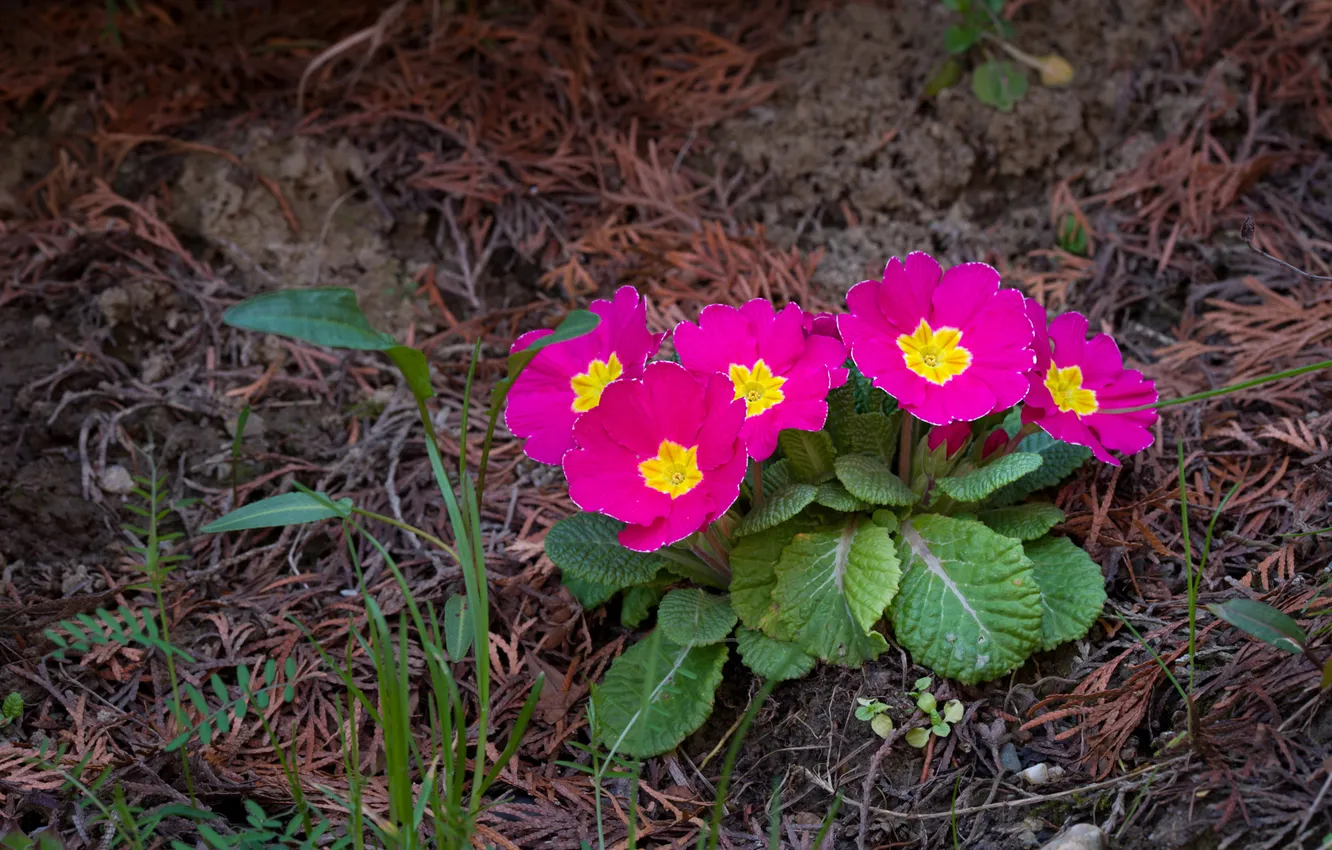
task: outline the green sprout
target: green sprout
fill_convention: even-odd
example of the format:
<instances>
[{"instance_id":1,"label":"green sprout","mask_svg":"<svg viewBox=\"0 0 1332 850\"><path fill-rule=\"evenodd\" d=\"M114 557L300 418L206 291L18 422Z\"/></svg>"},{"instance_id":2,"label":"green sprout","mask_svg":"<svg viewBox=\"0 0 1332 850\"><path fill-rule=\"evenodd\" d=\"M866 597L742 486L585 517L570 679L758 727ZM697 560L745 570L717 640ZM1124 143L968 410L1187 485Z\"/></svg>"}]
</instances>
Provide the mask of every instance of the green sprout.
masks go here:
<instances>
[{"instance_id":1,"label":"green sprout","mask_svg":"<svg viewBox=\"0 0 1332 850\"><path fill-rule=\"evenodd\" d=\"M1070 254L1079 255L1085 255L1088 247L1088 234L1075 215L1068 213L1061 218L1057 231L1056 240L1059 248Z\"/></svg>"},{"instance_id":2,"label":"green sprout","mask_svg":"<svg viewBox=\"0 0 1332 850\"><path fill-rule=\"evenodd\" d=\"M24 700L19 692L11 692L0 705L0 728L16 722L21 717L24 707Z\"/></svg>"},{"instance_id":3,"label":"green sprout","mask_svg":"<svg viewBox=\"0 0 1332 850\"><path fill-rule=\"evenodd\" d=\"M873 731L882 738L888 738L894 728L893 720L887 715L889 706L878 700L871 700L863 698L857 698L858 707L855 712L856 719L869 722Z\"/></svg>"},{"instance_id":4,"label":"green sprout","mask_svg":"<svg viewBox=\"0 0 1332 850\"><path fill-rule=\"evenodd\" d=\"M1025 95L1029 84L1023 65L1036 71L1042 84L1048 87L1066 86L1072 82L1074 72L1070 63L1056 53L1035 57L1010 44L1015 34L1012 23L1000 16L1005 0L941 0L946 7L960 16L961 21L948 27L944 34L944 44L950 56L926 84L924 94L929 98L961 81L964 68L962 61L969 53L978 57L971 67L973 92L980 101L1003 112L1010 112Z\"/></svg>"},{"instance_id":5,"label":"green sprout","mask_svg":"<svg viewBox=\"0 0 1332 850\"><path fill-rule=\"evenodd\" d=\"M918 749L925 747L932 735L942 738L947 737L951 731L951 726L959 722L966 712L960 700L953 699L945 703L941 714L936 698L929 690L932 685L932 678L922 677L915 682L913 690L907 695L915 699L917 708L930 718L930 727L918 727L907 732L906 739L909 745Z\"/></svg>"}]
</instances>

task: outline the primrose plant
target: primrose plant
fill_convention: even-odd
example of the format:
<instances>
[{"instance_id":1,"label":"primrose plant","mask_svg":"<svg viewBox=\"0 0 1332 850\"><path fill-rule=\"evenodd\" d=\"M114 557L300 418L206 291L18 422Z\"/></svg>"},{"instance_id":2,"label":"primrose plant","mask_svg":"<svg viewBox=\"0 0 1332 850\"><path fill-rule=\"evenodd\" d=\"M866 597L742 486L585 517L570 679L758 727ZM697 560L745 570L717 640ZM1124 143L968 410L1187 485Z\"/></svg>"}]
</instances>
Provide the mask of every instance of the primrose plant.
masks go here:
<instances>
[{"instance_id":1,"label":"primrose plant","mask_svg":"<svg viewBox=\"0 0 1332 850\"><path fill-rule=\"evenodd\" d=\"M621 617L635 627L656 608L661 640L634 644L617 659L594 694L597 739L629 756L668 751L706 720L732 644L758 676L780 680L801 677L819 661L858 668L888 649L887 633L934 673L969 684L994 679L1020 666L1031 654L1086 635L1106 599L1097 563L1069 539L1049 534L1064 514L1040 495L1092 458L1118 465L1112 451L1135 453L1151 444L1157 391L1139 372L1125 369L1116 343L1103 333L1088 339L1088 320L1072 312L1053 319L984 264L967 263L945 271L926 253L889 262L881 280L858 283L847 295L848 312L834 317L755 299L739 308L713 304L672 331L678 362L650 361L661 339L646 330L644 303L631 287L590 306L602 321L586 336L544 347L510 389L507 422L535 460L563 465L571 498L583 511L552 526L544 545L570 590L589 608L622 593ZM643 684L649 670L660 683L644 705ZM519 352L540 336L528 334L514 344Z\"/></svg>"},{"instance_id":2,"label":"primrose plant","mask_svg":"<svg viewBox=\"0 0 1332 850\"><path fill-rule=\"evenodd\" d=\"M1015 47L1011 42L1015 34L1012 24L1001 16L1005 0L942 0L943 5L958 16L958 20L944 31L944 43L950 56L927 83L925 93L929 98L962 81L965 63L970 60L972 91L980 101L1003 112L1009 112L1027 94L1029 83L1024 66L1036 71L1042 84L1048 87L1065 86L1072 82L1074 71L1069 62L1057 54L1033 56Z\"/></svg>"}]
</instances>

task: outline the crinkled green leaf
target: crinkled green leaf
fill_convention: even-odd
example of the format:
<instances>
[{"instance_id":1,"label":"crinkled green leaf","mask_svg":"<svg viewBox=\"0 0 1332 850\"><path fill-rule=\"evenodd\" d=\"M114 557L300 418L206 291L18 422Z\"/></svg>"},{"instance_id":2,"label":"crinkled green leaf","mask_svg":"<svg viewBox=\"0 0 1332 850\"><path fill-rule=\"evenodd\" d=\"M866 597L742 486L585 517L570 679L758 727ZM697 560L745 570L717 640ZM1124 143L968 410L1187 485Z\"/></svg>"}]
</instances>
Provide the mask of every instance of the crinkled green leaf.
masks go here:
<instances>
[{"instance_id":1,"label":"crinkled green leaf","mask_svg":"<svg viewBox=\"0 0 1332 850\"><path fill-rule=\"evenodd\" d=\"M809 505L814 502L819 492L819 487L812 484L799 483L790 485L771 493L765 493L764 503L759 507L749 512L736 528L736 535L742 537L774 527L793 518Z\"/></svg>"},{"instance_id":2,"label":"crinkled green leaf","mask_svg":"<svg viewBox=\"0 0 1332 850\"><path fill-rule=\"evenodd\" d=\"M864 455L843 455L835 459L835 469L837 477L851 495L872 505L889 506L902 506L914 504L920 497L895 475L881 458Z\"/></svg>"},{"instance_id":3,"label":"crinkled green leaf","mask_svg":"<svg viewBox=\"0 0 1332 850\"><path fill-rule=\"evenodd\" d=\"M1017 480L1039 468L1043 462L1040 454L1016 452L999 458L988 464L956 477L946 477L938 480L937 485L942 492L960 502L979 502L1000 488Z\"/></svg>"},{"instance_id":4,"label":"crinkled green leaf","mask_svg":"<svg viewBox=\"0 0 1332 850\"><path fill-rule=\"evenodd\" d=\"M983 510L977 514L977 518L999 534L1024 541L1038 539L1046 534L1056 525L1064 520L1065 516L1062 510L1047 502L1031 502L1006 507Z\"/></svg>"},{"instance_id":5,"label":"crinkled green leaf","mask_svg":"<svg viewBox=\"0 0 1332 850\"><path fill-rule=\"evenodd\" d=\"M1236 597L1221 604L1209 604L1208 609L1219 618L1270 646L1295 654L1303 653L1307 638L1304 632L1292 618L1271 606L1256 600Z\"/></svg>"},{"instance_id":6,"label":"crinkled green leaf","mask_svg":"<svg viewBox=\"0 0 1332 850\"><path fill-rule=\"evenodd\" d=\"M732 577L730 586L731 605L743 623L750 628L762 631L774 639L790 640L791 636L784 631L780 623L772 593L777 581L775 569L783 550L798 532L812 530L818 523L808 516L802 516L774 528L739 539L729 555Z\"/></svg>"},{"instance_id":7,"label":"crinkled green leaf","mask_svg":"<svg viewBox=\"0 0 1332 850\"><path fill-rule=\"evenodd\" d=\"M599 607L611 599L620 589L619 587L578 578L572 575L565 574L560 577L561 584L576 598L582 608L589 610Z\"/></svg>"},{"instance_id":8,"label":"crinkled green leaf","mask_svg":"<svg viewBox=\"0 0 1332 850\"><path fill-rule=\"evenodd\" d=\"M231 327L280 335L326 347L365 350L386 350L397 345L390 335L374 330L359 307L354 290L345 288L283 289L252 297L226 310L222 320Z\"/></svg>"},{"instance_id":9,"label":"crinkled green leaf","mask_svg":"<svg viewBox=\"0 0 1332 850\"><path fill-rule=\"evenodd\" d=\"M901 424L901 412L888 415L876 412L849 415L840 430L840 440L836 443L840 454L863 454L877 457L889 464L896 453Z\"/></svg>"},{"instance_id":10,"label":"crinkled green leaf","mask_svg":"<svg viewBox=\"0 0 1332 850\"><path fill-rule=\"evenodd\" d=\"M595 735L598 743L622 756L644 758L667 752L701 726L711 712L728 652L725 642L704 646L682 647L662 637L654 636L633 645L613 662L602 684L593 689L596 723ZM645 702L645 687L649 695L646 716L637 717ZM644 681L651 665L652 679Z\"/></svg>"},{"instance_id":11,"label":"crinkled green leaf","mask_svg":"<svg viewBox=\"0 0 1332 850\"><path fill-rule=\"evenodd\" d=\"M1099 617L1106 599L1103 576L1100 568L1085 551L1065 537L1045 537L1025 544L1025 554L1032 562L1036 582L1041 594L1042 620L1040 650L1049 650L1063 643L1083 637Z\"/></svg>"},{"instance_id":12,"label":"crinkled green leaf","mask_svg":"<svg viewBox=\"0 0 1332 850\"><path fill-rule=\"evenodd\" d=\"M777 584L772 593L783 626L804 650L829 662L855 667L878 656L887 646L882 635L873 630L897 591L900 574L898 558L889 533L863 516L849 516L844 523L798 534L784 549L776 569Z\"/></svg>"},{"instance_id":13,"label":"crinkled green leaf","mask_svg":"<svg viewBox=\"0 0 1332 850\"><path fill-rule=\"evenodd\" d=\"M794 429L785 429L779 435L779 444L790 465L791 473L796 480L807 483L818 484L833 477L833 462L836 455L831 437L826 431L806 431Z\"/></svg>"},{"instance_id":14,"label":"crinkled green leaf","mask_svg":"<svg viewBox=\"0 0 1332 850\"><path fill-rule=\"evenodd\" d=\"M1031 562L1023 553L1022 543L994 532L978 522L925 514L904 522L897 535L904 570L900 591L894 601L892 619L897 641L912 654L914 660L937 673L968 684L995 679L1020 665L1039 644L1041 636L1041 597Z\"/></svg>"},{"instance_id":15,"label":"crinkled green leaf","mask_svg":"<svg viewBox=\"0 0 1332 850\"><path fill-rule=\"evenodd\" d=\"M201 531L205 533L215 533L303 524L333 518L344 518L350 514L353 500L345 498L334 501L325 496L323 501L314 495L303 492L294 492L267 498L241 507L202 527Z\"/></svg>"},{"instance_id":16,"label":"crinkled green leaf","mask_svg":"<svg viewBox=\"0 0 1332 850\"><path fill-rule=\"evenodd\" d=\"M790 485L794 480L791 471L789 462L784 457L775 461L765 464L763 471L763 486L765 493L778 491Z\"/></svg>"},{"instance_id":17,"label":"crinkled green leaf","mask_svg":"<svg viewBox=\"0 0 1332 850\"><path fill-rule=\"evenodd\" d=\"M1092 454L1087 448L1058 441L1044 432L1038 432L1023 439L1018 447L1018 452L1039 454L1044 462L1034 471L992 493L985 503L987 507L999 507L1016 503L1032 492L1056 485L1080 467Z\"/></svg>"},{"instance_id":18,"label":"crinkled green leaf","mask_svg":"<svg viewBox=\"0 0 1332 850\"><path fill-rule=\"evenodd\" d=\"M638 553L620 546L617 536L624 524L607 516L584 512L562 519L548 531L545 542L545 550L551 561L567 575L620 589L651 580L665 563L664 559L652 553Z\"/></svg>"},{"instance_id":19,"label":"crinkled green leaf","mask_svg":"<svg viewBox=\"0 0 1332 850\"><path fill-rule=\"evenodd\" d=\"M627 628L637 628L651 616L653 608L660 602L671 579L668 576L665 580L660 578L648 583L633 586L626 590L621 601L621 624Z\"/></svg>"},{"instance_id":20,"label":"crinkled green leaf","mask_svg":"<svg viewBox=\"0 0 1332 850\"><path fill-rule=\"evenodd\" d=\"M841 482L834 480L818 485L815 501L822 506L846 513L866 510L871 505L852 496Z\"/></svg>"},{"instance_id":21,"label":"crinkled green leaf","mask_svg":"<svg viewBox=\"0 0 1332 850\"><path fill-rule=\"evenodd\" d=\"M673 589L665 595L658 608L658 622L666 639L682 646L712 644L724 640L736 625L737 616L726 596L711 593L699 588Z\"/></svg>"},{"instance_id":22,"label":"crinkled green leaf","mask_svg":"<svg viewBox=\"0 0 1332 850\"><path fill-rule=\"evenodd\" d=\"M792 642L775 640L756 630L742 627L736 633L738 650L744 663L759 677L779 681L801 678L813 669L816 659Z\"/></svg>"}]
</instances>

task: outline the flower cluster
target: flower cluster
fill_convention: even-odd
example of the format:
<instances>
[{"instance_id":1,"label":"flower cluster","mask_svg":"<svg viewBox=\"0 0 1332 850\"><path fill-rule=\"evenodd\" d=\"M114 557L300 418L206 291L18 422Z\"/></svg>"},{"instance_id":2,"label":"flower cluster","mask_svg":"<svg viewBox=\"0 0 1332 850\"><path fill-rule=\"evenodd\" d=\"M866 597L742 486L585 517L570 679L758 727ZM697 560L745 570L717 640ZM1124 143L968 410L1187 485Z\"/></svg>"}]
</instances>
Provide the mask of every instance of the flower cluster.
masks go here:
<instances>
[{"instance_id":1,"label":"flower cluster","mask_svg":"<svg viewBox=\"0 0 1332 850\"><path fill-rule=\"evenodd\" d=\"M1138 372L1125 369L1116 343L1104 333L1087 340L1088 320L1073 312L1048 321L1042 307L1015 290L1001 289L999 272L986 264L967 263L944 270L924 252L889 261L881 280L860 282L847 293L848 312L839 315L807 313L794 303L777 310L768 300L755 299L739 307L710 305L695 322L682 322L672 331L678 362L650 362L666 336L646 329L646 303L631 286L590 307L602 320L594 333L544 347L510 390L506 422L532 459L563 466L575 504L626 523L619 542L635 551L652 551L693 535L726 512L738 496L749 459L760 463L776 451L780 431L823 429L828 415L828 392L847 383L851 364L909 414L931 425L929 450L945 445L949 457L971 443L975 421L1023 403L1022 422L1061 440L1088 447L1103 462L1118 464L1109 451L1136 452L1151 444L1155 411L1134 409L1156 401L1155 387ZM1009 433L996 428L984 436L980 460L1012 449ZM520 336L513 348L519 351L548 330Z\"/></svg>"}]
</instances>

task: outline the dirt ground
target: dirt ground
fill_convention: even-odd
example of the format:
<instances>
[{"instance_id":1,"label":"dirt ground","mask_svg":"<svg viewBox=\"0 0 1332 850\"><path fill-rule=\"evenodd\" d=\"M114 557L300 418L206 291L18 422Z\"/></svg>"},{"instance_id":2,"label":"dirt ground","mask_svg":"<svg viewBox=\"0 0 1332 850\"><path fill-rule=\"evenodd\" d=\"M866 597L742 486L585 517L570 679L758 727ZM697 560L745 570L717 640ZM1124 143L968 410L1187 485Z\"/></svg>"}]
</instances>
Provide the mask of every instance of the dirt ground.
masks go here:
<instances>
[{"instance_id":1,"label":"dirt ground","mask_svg":"<svg viewBox=\"0 0 1332 850\"><path fill-rule=\"evenodd\" d=\"M121 12L109 34L102 4L19 3L0 29L0 428L0 696L16 689L29 707L18 729L0 729L0 823L52 824L83 847L57 776L26 766L45 741L113 774L145 806L183 799L161 660L133 649L108 649L84 664L51 661L43 629L96 607L146 603L126 552L127 472L142 474L149 455L168 478L191 556L167 585L175 637L199 662L187 680L244 659L315 657L293 617L341 653L357 608L345 542L332 527L209 538L197 529L236 504L306 484L431 530L443 523L410 398L375 356L322 351L223 327L220 313L242 297L284 286L349 285L378 327L426 349L436 376L442 449L454 459L468 353L483 343L474 402L482 406L514 336L624 282L647 292L659 330L711 303L769 296L827 309L892 256L927 249L946 263L983 259L1049 308L1082 310L1173 396L1332 357L1332 286L1257 255L1238 235L1246 216L1257 222L1255 245L1318 276L1332 273L1332 119L1326 71L1332 9L1326 2L1013 0L1006 11L1024 51L1069 57L1077 72L1069 88L1034 87L1010 114L981 105L964 85L927 100L920 92L942 60L950 14L941 2L713 4L674 2L500 5L342 3L316 12L299 3L155 4ZM1232 484L1243 482L1217 520L1201 601L1260 595L1318 635L1330 620L1322 587L1332 553L1327 535L1290 536L1332 525L1332 377L1326 372L1163 416L1156 445L1121 468L1087 468L1058 495L1070 533L1103 565L1110 605L1088 637L983 687L944 686L969 712L939 751L889 749L853 714L857 696L899 703L921 670L896 648L860 672L828 667L780 688L762 710L738 761L722 839L730 847L764 845L773 780L781 781L783 844L807 849L836 792L845 794L832 840L841 847L1037 848L1069 823L1098 823L1117 848L1315 847L1332 828L1332 719L1315 666L1207 622L1198 641L1199 746L1168 747L1185 723L1182 703L1157 664L1114 615L1129 619L1177 673L1187 646L1176 442L1183 442L1194 547ZM510 723L537 671L548 673L535 724L503 782L517 796L488 814L490 826L517 847L573 848L596 835L588 780L558 765L586 735L583 699L624 641L616 611L582 611L541 551L546 528L571 511L559 472L531 463L500 433L486 504L499 722ZM758 687L733 661L711 721L676 752L645 765L643 806L649 844L683 846L695 839L714 796L721 748ZM246 797L276 807L291 801L285 777L250 725L198 749L192 761L204 802L227 813ZM282 718L310 786L338 782L336 680L312 677ZM460 570L409 536L383 529L418 598L440 602L460 587ZM368 549L372 591L390 616L403 600ZM1064 776L1035 788L1013 774L1041 762ZM1069 220L1087 236L1080 254L1056 237ZM475 464L481 437L475 423L464 448ZM252 407L235 459L237 418Z\"/></svg>"}]
</instances>

